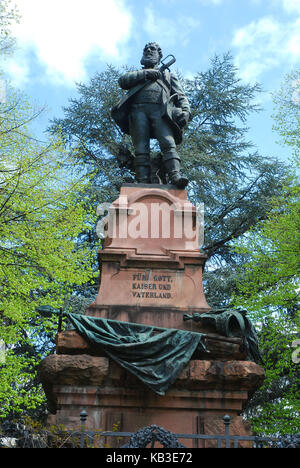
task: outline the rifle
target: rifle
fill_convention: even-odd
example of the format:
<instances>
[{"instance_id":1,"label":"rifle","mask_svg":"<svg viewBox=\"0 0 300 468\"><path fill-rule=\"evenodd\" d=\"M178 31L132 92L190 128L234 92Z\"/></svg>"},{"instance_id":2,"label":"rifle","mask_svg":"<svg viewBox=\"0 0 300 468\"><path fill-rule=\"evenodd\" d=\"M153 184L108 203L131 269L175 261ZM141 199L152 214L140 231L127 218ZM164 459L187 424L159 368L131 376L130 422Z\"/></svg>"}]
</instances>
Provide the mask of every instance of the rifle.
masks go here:
<instances>
[{"instance_id":1,"label":"rifle","mask_svg":"<svg viewBox=\"0 0 300 468\"><path fill-rule=\"evenodd\" d=\"M114 120L124 133L129 134L128 119L128 112L127 105L131 96L146 86L149 82L149 79L143 82L130 89L126 95L112 108L111 115ZM161 62L162 64L159 70L162 73L167 69L174 63L175 63L176 59L172 54L167 55ZM165 62L170 56L171 58L166 64Z\"/></svg>"},{"instance_id":2,"label":"rifle","mask_svg":"<svg viewBox=\"0 0 300 468\"><path fill-rule=\"evenodd\" d=\"M176 62L176 58L171 54L170 54L162 60L161 61L162 65L159 69L162 74L166 69L167 69L174 63ZM173 58L166 63L164 63L165 61L168 57L172 57Z\"/></svg>"}]
</instances>

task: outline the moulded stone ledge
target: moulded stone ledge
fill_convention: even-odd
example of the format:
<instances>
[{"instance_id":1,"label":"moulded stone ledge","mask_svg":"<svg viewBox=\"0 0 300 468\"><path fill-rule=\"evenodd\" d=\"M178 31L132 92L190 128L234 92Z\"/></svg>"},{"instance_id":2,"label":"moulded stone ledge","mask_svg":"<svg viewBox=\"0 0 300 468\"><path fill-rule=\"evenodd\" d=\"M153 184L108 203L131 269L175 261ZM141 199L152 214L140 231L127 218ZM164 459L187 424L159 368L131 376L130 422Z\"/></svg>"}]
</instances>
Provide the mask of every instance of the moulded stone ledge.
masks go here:
<instances>
[{"instance_id":1,"label":"moulded stone ledge","mask_svg":"<svg viewBox=\"0 0 300 468\"><path fill-rule=\"evenodd\" d=\"M135 389L121 388L123 387L116 388L112 386L99 387L93 386L84 387L56 385L53 388L53 393L57 396L60 408L83 407L89 407L89 409L104 408L142 409L142 411L159 410L186 410L217 411L221 409L225 412L234 411L240 413L245 403L248 399L248 395L247 391L237 390L233 391L219 390L202 390L192 391L187 389L180 390L173 387L168 390L165 395L158 395L153 392L142 390L140 386Z\"/></svg>"},{"instance_id":2,"label":"moulded stone ledge","mask_svg":"<svg viewBox=\"0 0 300 468\"><path fill-rule=\"evenodd\" d=\"M113 361L108 358L93 356L86 354L80 355L50 355L40 362L39 373L40 379L45 386L53 385L92 386L110 385L113 382L115 386L134 388L139 388L143 390L144 386L136 377ZM263 368L253 362L243 361L191 360L185 368L179 375L172 387L194 390L201 389L237 389L246 390L251 393L257 389L263 382L264 378L264 372Z\"/></svg>"}]
</instances>

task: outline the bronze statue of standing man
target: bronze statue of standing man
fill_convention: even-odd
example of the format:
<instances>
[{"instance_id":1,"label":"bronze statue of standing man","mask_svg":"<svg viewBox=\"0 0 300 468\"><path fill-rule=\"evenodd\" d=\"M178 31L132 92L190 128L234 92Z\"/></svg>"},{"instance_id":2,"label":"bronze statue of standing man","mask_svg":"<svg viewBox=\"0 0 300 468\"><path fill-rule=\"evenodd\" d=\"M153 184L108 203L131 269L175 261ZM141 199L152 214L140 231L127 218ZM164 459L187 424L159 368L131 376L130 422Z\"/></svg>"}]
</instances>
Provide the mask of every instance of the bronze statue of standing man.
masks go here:
<instances>
[{"instance_id":1,"label":"bronze statue of standing man","mask_svg":"<svg viewBox=\"0 0 300 468\"><path fill-rule=\"evenodd\" d=\"M112 116L124 133L131 135L132 140L135 151L135 170L137 183L151 183L150 139L154 137L158 142L160 147L164 169L168 176L171 183L183 190L188 183L188 179L180 175L180 157L176 150L176 145L182 142L183 130L190 118L190 108L189 103L177 78L169 69L161 70L159 66L162 56L161 48L156 42L150 42L144 48L141 62L143 69L126 73L120 77L119 84L122 89L128 90L127 95L112 109Z\"/></svg>"}]
</instances>

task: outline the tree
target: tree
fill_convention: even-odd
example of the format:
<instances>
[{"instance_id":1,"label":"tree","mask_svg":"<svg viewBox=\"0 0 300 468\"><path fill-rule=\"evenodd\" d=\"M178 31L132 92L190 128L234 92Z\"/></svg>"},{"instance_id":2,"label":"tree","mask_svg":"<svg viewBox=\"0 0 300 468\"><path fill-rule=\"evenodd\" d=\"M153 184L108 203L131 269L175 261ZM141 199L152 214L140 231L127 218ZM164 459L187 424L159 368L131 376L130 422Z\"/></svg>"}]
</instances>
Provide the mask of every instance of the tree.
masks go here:
<instances>
[{"instance_id":1,"label":"tree","mask_svg":"<svg viewBox=\"0 0 300 468\"><path fill-rule=\"evenodd\" d=\"M280 195L273 199L267 219L256 226L243 240L239 240L236 245L237 252L245 256L246 261L242 268L237 293L233 304L247 308L259 328L260 346L264 356L266 377L264 385L251 401L248 410L257 430L261 432L299 433L299 390L300 386L299 365L293 357L294 350L293 345L296 341L300 323L299 304L300 222L300 193L298 177L293 173L289 186L284 186ZM300 145L299 132L299 123L300 109L299 102L293 102L295 77L300 75L294 72L284 82L279 93L274 96L275 108L275 128L281 136L284 144L291 146L296 166L300 167L299 152Z\"/></svg>"},{"instance_id":2,"label":"tree","mask_svg":"<svg viewBox=\"0 0 300 468\"><path fill-rule=\"evenodd\" d=\"M67 154L59 133L43 143L37 141L30 131L30 124L42 112L33 110L25 97L6 84L5 95L1 96L0 131L0 349L0 418L39 408L45 398L36 376L37 366L41 358L53 349L57 318L40 316L35 308L46 303L58 308L67 303L77 285L92 280L94 273L92 269L93 250L78 240L82 231L87 232L95 222L94 215L85 205L85 194L90 181L88 176L84 177L82 171L65 169L68 165L74 167L75 156L72 152ZM9 0L2 0L0 4L0 48L1 58L13 51L15 42L10 29L13 23L19 20L18 12ZM5 83L1 73L0 82Z\"/></svg>"},{"instance_id":3,"label":"tree","mask_svg":"<svg viewBox=\"0 0 300 468\"><path fill-rule=\"evenodd\" d=\"M16 7L11 6L11 0L1 0L0 7L0 55L4 55L12 52L15 41L11 33L10 28L13 22L19 22L19 15Z\"/></svg>"},{"instance_id":4,"label":"tree","mask_svg":"<svg viewBox=\"0 0 300 468\"><path fill-rule=\"evenodd\" d=\"M280 141L282 145L291 147L294 162L299 165L300 135L299 129L300 125L300 70L298 69L287 75L284 80L278 92L273 95L275 107L274 120L274 130L280 135L281 139Z\"/></svg>"},{"instance_id":5,"label":"tree","mask_svg":"<svg viewBox=\"0 0 300 468\"><path fill-rule=\"evenodd\" d=\"M247 129L246 124L248 115L259 110L255 102L256 94L261 91L258 85L245 85L239 79L230 55L226 54L222 57L215 56L208 71L199 73L191 80L180 79L191 104L193 118L185 134L184 143L178 148L183 161L183 167L190 180L188 188L189 199L194 203L201 202L205 203L205 244L202 248L208 257L208 261L204 278L208 301L213 307L227 304L234 289L237 267L241 261L240 255L231 250L230 243L232 239L243 235L252 226L266 217L269 203L273 195L278 193L286 175L286 167L274 158L261 157L246 138ZM121 184L125 182L133 182L133 175L129 167L120 169L120 160L126 159L126 154L133 151L130 138L122 133L110 116L111 110L123 93L118 84L118 78L123 71L110 66L104 72L96 74L88 84L78 84L78 97L70 101L70 105L64 109L64 118L54 120L51 126L51 131L61 130L70 148L80 148L80 158L78 162L85 171L94 171L92 203L109 202L117 198ZM153 156L159 150L155 144L151 147Z\"/></svg>"},{"instance_id":6,"label":"tree","mask_svg":"<svg viewBox=\"0 0 300 468\"><path fill-rule=\"evenodd\" d=\"M299 394L300 376L297 362L293 362L293 344L296 340L300 325L299 306L300 216L300 193L299 186L286 188L281 196L274 200L273 207L267 220L256 227L243 241L239 241L237 250L248 258L242 268L241 279L238 285L239 294L234 301L235 306L240 306L247 309L250 317L257 325L259 332L260 349L263 355L266 378L263 386L251 401L248 410L257 430L261 432L274 433L278 432L282 434L299 432Z\"/></svg>"},{"instance_id":7,"label":"tree","mask_svg":"<svg viewBox=\"0 0 300 468\"><path fill-rule=\"evenodd\" d=\"M65 168L74 164L74 154L64 150L63 142L58 134L50 138L43 144L34 139L29 130L30 122L35 116L34 111L22 95L8 88L7 99L2 105L0 120L0 282L0 339L6 343L5 362L0 363L0 417L36 408L46 399L36 378L37 366L41 359L54 348L54 338L57 327L57 317L42 317L36 310L37 306L50 305L56 308L62 307L67 297L72 294L76 286L92 280L94 276L92 265L94 261L92 249L85 243L79 244L77 240L82 231L88 231L95 222L93 210L87 210L85 196L90 182L89 177L75 168L71 171Z\"/></svg>"}]
</instances>

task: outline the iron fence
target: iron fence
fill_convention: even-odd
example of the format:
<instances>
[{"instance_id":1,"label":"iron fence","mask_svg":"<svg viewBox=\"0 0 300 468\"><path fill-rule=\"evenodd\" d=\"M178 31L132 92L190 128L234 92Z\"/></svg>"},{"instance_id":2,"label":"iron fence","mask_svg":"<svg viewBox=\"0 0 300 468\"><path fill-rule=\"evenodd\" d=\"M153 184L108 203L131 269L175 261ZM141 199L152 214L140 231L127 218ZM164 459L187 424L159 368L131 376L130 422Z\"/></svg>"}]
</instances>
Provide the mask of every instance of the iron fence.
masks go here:
<instances>
[{"instance_id":1,"label":"iron fence","mask_svg":"<svg viewBox=\"0 0 300 468\"><path fill-rule=\"evenodd\" d=\"M242 447L265 448L300 448L300 433L274 437L232 435L230 430L231 418L226 414L223 419L224 427L224 434L174 434L158 426L154 425L140 429L136 432L129 432L89 430L86 425L88 416L85 410L80 413L80 426L76 430L68 431L62 426L54 426L47 429L40 430L17 423L8 422L1 425L0 436L0 447L23 448L110 448L114 450L119 448L136 449L152 448L156 451L162 449L181 449L177 453L189 453L190 448L184 446L185 440L192 440L194 448L205 448L209 447L222 448L237 448Z\"/></svg>"},{"instance_id":2,"label":"iron fence","mask_svg":"<svg viewBox=\"0 0 300 468\"><path fill-rule=\"evenodd\" d=\"M143 428L136 432L100 431L93 431L86 428L86 422L89 415L83 410L80 415L80 430L71 432L73 447L85 448L98 446L100 448L105 448L109 446L102 440L112 437L118 439L119 448L155 448L155 444L159 443L162 448L187 448L177 440L182 440L215 441L216 448L239 448L241 442L248 442L249 447L256 448L262 448L266 447L277 448L296 448L293 443L289 444L280 443L280 438L272 437L274 438L257 436L236 435L230 434L230 429L231 419L229 415L224 415L223 422L225 427L224 434L189 434L185 433L174 434L160 427L154 425ZM129 442L125 443L124 439L129 439Z\"/></svg>"}]
</instances>

